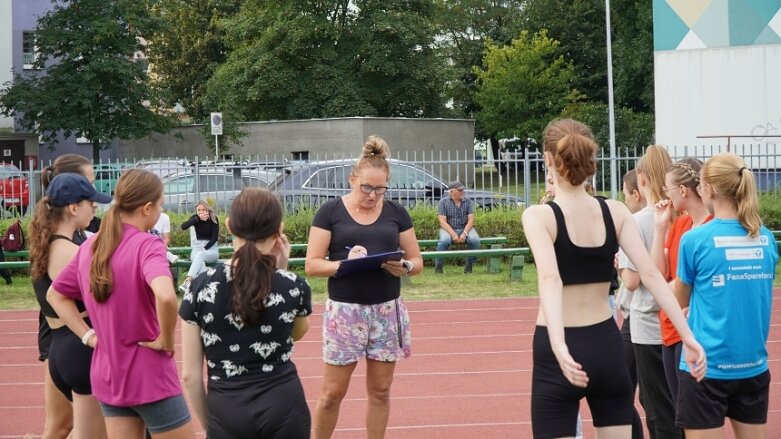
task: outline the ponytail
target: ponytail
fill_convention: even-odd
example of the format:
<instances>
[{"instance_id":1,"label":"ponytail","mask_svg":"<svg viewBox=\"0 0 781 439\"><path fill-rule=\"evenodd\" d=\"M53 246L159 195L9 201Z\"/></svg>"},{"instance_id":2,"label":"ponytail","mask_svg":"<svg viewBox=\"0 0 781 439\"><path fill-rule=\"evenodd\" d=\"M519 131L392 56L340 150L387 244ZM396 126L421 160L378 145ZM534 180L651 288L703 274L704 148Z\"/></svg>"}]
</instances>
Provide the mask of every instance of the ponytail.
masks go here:
<instances>
[{"instance_id":1,"label":"ponytail","mask_svg":"<svg viewBox=\"0 0 781 439\"><path fill-rule=\"evenodd\" d=\"M737 212L739 221L748 231L750 236L754 238L758 236L762 222L759 214L757 188L755 178L752 172L745 167L741 167L739 171L739 181L735 195L735 199L737 206Z\"/></svg>"},{"instance_id":2,"label":"ponytail","mask_svg":"<svg viewBox=\"0 0 781 439\"><path fill-rule=\"evenodd\" d=\"M233 261L232 279L233 291L233 313L239 316L245 324L256 324L260 321L261 315L265 308L265 302L269 295L274 275L276 271L276 261L274 257L261 253L255 245L255 241L248 241L236 251Z\"/></svg>"},{"instance_id":3,"label":"ponytail","mask_svg":"<svg viewBox=\"0 0 781 439\"><path fill-rule=\"evenodd\" d=\"M95 299L99 303L103 303L108 300L113 288L113 273L110 264L110 259L122 240L123 232L123 228L117 205L113 205L107 212L102 219L99 237L93 242L92 249L92 258L90 272L90 288Z\"/></svg>"}]
</instances>

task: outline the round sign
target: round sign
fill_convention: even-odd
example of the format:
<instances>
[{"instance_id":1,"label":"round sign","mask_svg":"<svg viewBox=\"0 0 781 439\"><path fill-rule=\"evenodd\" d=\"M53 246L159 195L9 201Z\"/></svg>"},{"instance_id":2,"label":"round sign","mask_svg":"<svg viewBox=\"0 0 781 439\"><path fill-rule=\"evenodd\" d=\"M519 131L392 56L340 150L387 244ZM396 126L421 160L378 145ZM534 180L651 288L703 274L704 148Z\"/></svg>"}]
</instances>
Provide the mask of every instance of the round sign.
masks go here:
<instances>
[{"instance_id":1,"label":"round sign","mask_svg":"<svg viewBox=\"0 0 781 439\"><path fill-rule=\"evenodd\" d=\"M212 116L212 125L214 125L216 126L221 124L222 123L221 116L216 114Z\"/></svg>"}]
</instances>

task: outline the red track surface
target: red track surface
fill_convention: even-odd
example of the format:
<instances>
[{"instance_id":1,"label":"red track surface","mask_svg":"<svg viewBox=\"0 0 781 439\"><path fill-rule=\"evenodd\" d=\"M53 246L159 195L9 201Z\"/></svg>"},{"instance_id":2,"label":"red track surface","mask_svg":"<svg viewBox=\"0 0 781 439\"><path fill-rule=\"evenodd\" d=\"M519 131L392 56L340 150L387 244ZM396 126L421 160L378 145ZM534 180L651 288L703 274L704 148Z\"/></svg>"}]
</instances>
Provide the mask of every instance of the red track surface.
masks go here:
<instances>
[{"instance_id":1,"label":"red track surface","mask_svg":"<svg viewBox=\"0 0 781 439\"><path fill-rule=\"evenodd\" d=\"M413 357L398 363L393 389L391 416L387 434L387 438L530 438L531 342L538 302L536 298L409 302L413 327ZM41 435L43 421L43 367L37 360L37 311L0 311L0 438L32 438ZM322 307L316 307L314 316L310 319L311 329L303 341L297 344L294 356L311 409L316 401L322 372L320 327ZM781 291L776 290L769 343L770 365L772 376L769 427L770 438L781 438L781 404L779 380L781 376ZM364 368L362 364L355 371L351 387L343 404L334 438L364 438L363 419L366 403L364 384ZM585 437L594 438L590 415L584 401L582 405Z\"/></svg>"}]
</instances>

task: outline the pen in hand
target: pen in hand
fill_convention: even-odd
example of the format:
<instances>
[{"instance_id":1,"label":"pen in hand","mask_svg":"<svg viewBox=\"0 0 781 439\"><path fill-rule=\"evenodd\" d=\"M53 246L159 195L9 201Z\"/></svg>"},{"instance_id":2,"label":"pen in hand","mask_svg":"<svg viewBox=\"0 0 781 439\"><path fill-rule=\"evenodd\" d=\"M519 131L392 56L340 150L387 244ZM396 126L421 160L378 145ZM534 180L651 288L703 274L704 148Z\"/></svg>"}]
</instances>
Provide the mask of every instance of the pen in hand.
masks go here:
<instances>
[{"instance_id":1,"label":"pen in hand","mask_svg":"<svg viewBox=\"0 0 781 439\"><path fill-rule=\"evenodd\" d=\"M344 247L349 251L347 260L348 259L353 259L357 257L364 257L368 254L366 249L362 246L358 245L359 246L348 246Z\"/></svg>"}]
</instances>

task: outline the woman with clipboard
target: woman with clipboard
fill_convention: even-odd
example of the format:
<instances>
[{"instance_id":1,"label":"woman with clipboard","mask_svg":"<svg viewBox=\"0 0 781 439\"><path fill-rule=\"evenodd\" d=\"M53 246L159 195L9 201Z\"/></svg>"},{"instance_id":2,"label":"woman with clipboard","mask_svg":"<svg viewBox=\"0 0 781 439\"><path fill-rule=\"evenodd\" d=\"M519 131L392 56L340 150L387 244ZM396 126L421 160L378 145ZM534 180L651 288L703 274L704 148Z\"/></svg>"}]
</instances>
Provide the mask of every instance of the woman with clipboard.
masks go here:
<instances>
[{"instance_id":1,"label":"woman with clipboard","mask_svg":"<svg viewBox=\"0 0 781 439\"><path fill-rule=\"evenodd\" d=\"M315 438L330 438L337 422L340 405L347 391L352 373L361 357L366 357L366 385L368 396L366 423L368 439L384 437L390 410L390 392L396 361L410 356L410 334L408 312L400 296L400 276L421 273L423 263L411 218L403 206L382 196L388 189L390 174L387 143L379 137L371 136L364 143L362 152L349 177L352 192L323 204L316 214L310 231L306 260L306 275L328 277L328 295L323 322L323 341L324 374L314 420ZM362 270L346 270L348 263L340 269L343 261L400 250L404 253L379 265L361 264Z\"/></svg>"}]
</instances>

